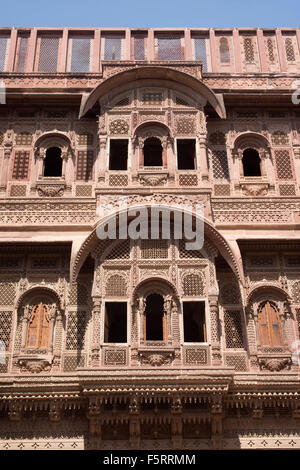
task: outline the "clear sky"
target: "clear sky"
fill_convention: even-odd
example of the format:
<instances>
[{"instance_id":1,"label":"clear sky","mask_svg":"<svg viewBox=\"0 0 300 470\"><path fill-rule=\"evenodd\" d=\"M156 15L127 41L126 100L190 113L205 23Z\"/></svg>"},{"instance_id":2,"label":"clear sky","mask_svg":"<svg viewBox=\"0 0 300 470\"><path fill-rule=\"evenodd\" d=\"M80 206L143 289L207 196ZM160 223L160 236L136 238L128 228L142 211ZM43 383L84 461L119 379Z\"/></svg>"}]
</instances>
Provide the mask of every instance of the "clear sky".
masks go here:
<instances>
[{"instance_id":1,"label":"clear sky","mask_svg":"<svg viewBox=\"0 0 300 470\"><path fill-rule=\"evenodd\" d=\"M0 26L20 26L38 26L49 27L53 26L86 27L237 27L300 27L300 0L0 0Z\"/></svg>"}]
</instances>

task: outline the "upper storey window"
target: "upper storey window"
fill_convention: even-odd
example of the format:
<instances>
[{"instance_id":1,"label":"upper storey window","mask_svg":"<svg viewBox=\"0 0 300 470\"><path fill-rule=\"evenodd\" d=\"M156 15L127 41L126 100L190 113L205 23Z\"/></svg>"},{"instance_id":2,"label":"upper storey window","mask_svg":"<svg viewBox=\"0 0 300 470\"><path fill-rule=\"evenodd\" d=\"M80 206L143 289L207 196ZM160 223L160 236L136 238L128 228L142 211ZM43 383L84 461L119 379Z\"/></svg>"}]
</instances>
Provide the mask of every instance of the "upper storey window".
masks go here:
<instances>
[{"instance_id":1,"label":"upper storey window","mask_svg":"<svg viewBox=\"0 0 300 470\"><path fill-rule=\"evenodd\" d=\"M26 341L26 347L28 348L49 347L50 343L50 330L49 309L48 305L41 303L32 308L31 316L29 320Z\"/></svg>"},{"instance_id":2,"label":"upper storey window","mask_svg":"<svg viewBox=\"0 0 300 470\"><path fill-rule=\"evenodd\" d=\"M258 317L258 327L260 343L261 346L278 346L283 345L282 331L280 317L278 310L275 304L272 302L267 301L260 307Z\"/></svg>"},{"instance_id":3,"label":"upper storey window","mask_svg":"<svg viewBox=\"0 0 300 470\"><path fill-rule=\"evenodd\" d=\"M194 59L202 62L202 71L204 72L208 72L210 68L209 65L209 50L208 37L204 36L195 35L192 42L194 55Z\"/></svg>"},{"instance_id":4,"label":"upper storey window","mask_svg":"<svg viewBox=\"0 0 300 470\"><path fill-rule=\"evenodd\" d=\"M294 62L295 60L295 53L292 39L290 38L286 38L285 41L285 46L287 61L290 62Z\"/></svg>"},{"instance_id":5,"label":"upper storey window","mask_svg":"<svg viewBox=\"0 0 300 470\"><path fill-rule=\"evenodd\" d=\"M69 39L69 55L70 53L68 70L71 72L90 72L91 52L91 46L92 36L74 36Z\"/></svg>"},{"instance_id":6,"label":"upper storey window","mask_svg":"<svg viewBox=\"0 0 300 470\"><path fill-rule=\"evenodd\" d=\"M57 147L52 147L48 149L47 148L46 155L44 162L44 176L47 177L61 177L62 175L62 166L61 149Z\"/></svg>"},{"instance_id":7,"label":"upper storey window","mask_svg":"<svg viewBox=\"0 0 300 470\"><path fill-rule=\"evenodd\" d=\"M5 71L6 67L8 53L9 37L8 35L1 35L0 38L0 72L1 72Z\"/></svg>"},{"instance_id":8,"label":"upper storey window","mask_svg":"<svg viewBox=\"0 0 300 470\"><path fill-rule=\"evenodd\" d=\"M258 152L254 149L249 149L251 148L244 150L243 155L242 161L243 165L244 175L246 177L254 177L261 176L260 158Z\"/></svg>"},{"instance_id":9,"label":"upper storey window","mask_svg":"<svg viewBox=\"0 0 300 470\"><path fill-rule=\"evenodd\" d=\"M163 151L161 142L158 138L152 137L154 138L149 138L145 140L144 145L143 152L144 150L144 166L146 167L150 166L159 167L163 166Z\"/></svg>"},{"instance_id":10,"label":"upper storey window","mask_svg":"<svg viewBox=\"0 0 300 470\"><path fill-rule=\"evenodd\" d=\"M103 43L104 45L102 51L102 58L105 60L122 60L123 53L124 35L121 35L112 34L108 35L103 36Z\"/></svg>"},{"instance_id":11,"label":"upper storey window","mask_svg":"<svg viewBox=\"0 0 300 470\"><path fill-rule=\"evenodd\" d=\"M155 39L155 58L159 60L180 60L184 59L184 50L181 36L177 34L170 34L166 35L157 35Z\"/></svg>"},{"instance_id":12,"label":"upper storey window","mask_svg":"<svg viewBox=\"0 0 300 470\"><path fill-rule=\"evenodd\" d=\"M57 36L43 36L38 37L37 48L37 67L36 67L39 72L56 72L58 63L58 53L60 38Z\"/></svg>"}]
</instances>

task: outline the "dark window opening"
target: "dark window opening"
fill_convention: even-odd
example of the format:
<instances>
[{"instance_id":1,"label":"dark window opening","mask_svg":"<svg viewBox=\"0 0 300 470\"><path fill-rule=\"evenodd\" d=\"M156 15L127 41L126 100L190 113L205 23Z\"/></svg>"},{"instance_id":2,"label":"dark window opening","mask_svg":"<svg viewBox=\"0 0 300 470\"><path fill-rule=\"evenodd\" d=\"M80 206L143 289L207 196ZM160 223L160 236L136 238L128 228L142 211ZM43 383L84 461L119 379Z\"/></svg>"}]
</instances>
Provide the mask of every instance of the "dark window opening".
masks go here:
<instances>
[{"instance_id":1,"label":"dark window opening","mask_svg":"<svg viewBox=\"0 0 300 470\"><path fill-rule=\"evenodd\" d=\"M157 138L149 138L145 140L144 145L144 166L162 166L162 153L163 149L162 148L161 141Z\"/></svg>"},{"instance_id":2,"label":"dark window opening","mask_svg":"<svg viewBox=\"0 0 300 470\"><path fill-rule=\"evenodd\" d=\"M183 304L184 335L184 342L206 342L207 340L205 318L205 305L204 301L184 301Z\"/></svg>"},{"instance_id":3,"label":"dark window opening","mask_svg":"<svg viewBox=\"0 0 300 470\"><path fill-rule=\"evenodd\" d=\"M243 164L244 176L247 177L257 176L261 176L260 159L258 152L254 149L246 149L243 153L243 158L242 160Z\"/></svg>"},{"instance_id":4,"label":"dark window opening","mask_svg":"<svg viewBox=\"0 0 300 470\"><path fill-rule=\"evenodd\" d=\"M181 170L191 170L195 169L196 166L195 161L196 156L195 147L195 139L178 139L177 142L177 151L178 169Z\"/></svg>"},{"instance_id":5,"label":"dark window opening","mask_svg":"<svg viewBox=\"0 0 300 470\"><path fill-rule=\"evenodd\" d=\"M105 302L105 320L104 343L127 343L127 302Z\"/></svg>"},{"instance_id":6,"label":"dark window opening","mask_svg":"<svg viewBox=\"0 0 300 470\"><path fill-rule=\"evenodd\" d=\"M61 149L57 147L52 147L48 149L47 148L46 155L44 162L44 176L47 177L61 177L62 175L62 166Z\"/></svg>"},{"instance_id":7,"label":"dark window opening","mask_svg":"<svg viewBox=\"0 0 300 470\"><path fill-rule=\"evenodd\" d=\"M164 322L165 321L164 314L164 301L162 296L158 294L152 294L147 297L146 301L145 318L145 340L153 340L155 341L164 340L165 331L165 327Z\"/></svg>"},{"instance_id":8,"label":"dark window opening","mask_svg":"<svg viewBox=\"0 0 300 470\"><path fill-rule=\"evenodd\" d=\"M110 141L110 151L109 166L109 170L127 170L128 152L128 140L126 139L113 139L111 140Z\"/></svg>"}]
</instances>

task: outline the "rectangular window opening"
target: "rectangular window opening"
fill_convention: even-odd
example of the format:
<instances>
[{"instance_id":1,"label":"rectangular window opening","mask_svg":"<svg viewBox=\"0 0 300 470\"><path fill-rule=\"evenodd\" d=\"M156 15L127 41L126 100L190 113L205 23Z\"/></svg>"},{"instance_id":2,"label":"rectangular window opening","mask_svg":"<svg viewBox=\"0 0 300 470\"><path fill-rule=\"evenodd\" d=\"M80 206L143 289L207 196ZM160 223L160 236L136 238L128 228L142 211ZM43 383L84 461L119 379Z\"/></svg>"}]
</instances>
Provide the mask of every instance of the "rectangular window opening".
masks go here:
<instances>
[{"instance_id":1,"label":"rectangular window opening","mask_svg":"<svg viewBox=\"0 0 300 470\"><path fill-rule=\"evenodd\" d=\"M58 56L58 51L60 38L57 36L42 36L39 38L40 44L38 70L40 72L57 72Z\"/></svg>"},{"instance_id":2,"label":"rectangular window opening","mask_svg":"<svg viewBox=\"0 0 300 470\"><path fill-rule=\"evenodd\" d=\"M127 302L105 302L105 314L104 337L104 343L127 343Z\"/></svg>"},{"instance_id":3,"label":"rectangular window opening","mask_svg":"<svg viewBox=\"0 0 300 470\"><path fill-rule=\"evenodd\" d=\"M147 36L143 34L137 34L133 37L134 43L133 41L134 47L134 60L138 60L138 61L147 59L146 58L146 47L145 47Z\"/></svg>"},{"instance_id":4,"label":"rectangular window opening","mask_svg":"<svg viewBox=\"0 0 300 470\"><path fill-rule=\"evenodd\" d=\"M168 36L162 35L158 35L155 39L155 43L157 51L157 60L184 60L184 49L181 42L181 36L174 34L175 35Z\"/></svg>"},{"instance_id":5,"label":"rectangular window opening","mask_svg":"<svg viewBox=\"0 0 300 470\"><path fill-rule=\"evenodd\" d=\"M7 59L8 51L9 40L9 36L4 35L0 35L0 72L1 72L5 71Z\"/></svg>"},{"instance_id":6,"label":"rectangular window opening","mask_svg":"<svg viewBox=\"0 0 300 470\"><path fill-rule=\"evenodd\" d=\"M104 37L104 52L103 54L104 60L121 60L122 58L122 43L124 40L124 36L118 35L108 35Z\"/></svg>"},{"instance_id":7,"label":"rectangular window opening","mask_svg":"<svg viewBox=\"0 0 300 470\"><path fill-rule=\"evenodd\" d=\"M206 328L205 317L205 301L183 301L183 310L184 332L184 342L189 342L193 343L197 342L206 342L207 340Z\"/></svg>"},{"instance_id":8,"label":"rectangular window opening","mask_svg":"<svg viewBox=\"0 0 300 470\"><path fill-rule=\"evenodd\" d=\"M196 154L195 139L177 139L177 154L178 170L194 170L196 167Z\"/></svg>"},{"instance_id":9,"label":"rectangular window opening","mask_svg":"<svg viewBox=\"0 0 300 470\"><path fill-rule=\"evenodd\" d=\"M127 170L128 154L128 139L111 139L110 142L109 168L109 170L119 170L123 171Z\"/></svg>"}]
</instances>

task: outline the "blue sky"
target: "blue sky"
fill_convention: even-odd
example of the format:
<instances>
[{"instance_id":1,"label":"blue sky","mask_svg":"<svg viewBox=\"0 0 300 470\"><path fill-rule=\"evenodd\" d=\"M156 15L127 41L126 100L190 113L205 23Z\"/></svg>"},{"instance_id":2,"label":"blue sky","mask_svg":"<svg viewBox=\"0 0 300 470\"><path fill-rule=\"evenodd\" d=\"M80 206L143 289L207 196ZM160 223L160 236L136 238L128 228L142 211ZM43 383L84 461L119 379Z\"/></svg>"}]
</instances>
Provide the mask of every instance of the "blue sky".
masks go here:
<instances>
[{"instance_id":1,"label":"blue sky","mask_svg":"<svg viewBox=\"0 0 300 470\"><path fill-rule=\"evenodd\" d=\"M0 26L40 26L49 27L53 26L86 27L223 27L295 27L300 26L300 0L178 0L25 0L0 0L1 9Z\"/></svg>"}]
</instances>

